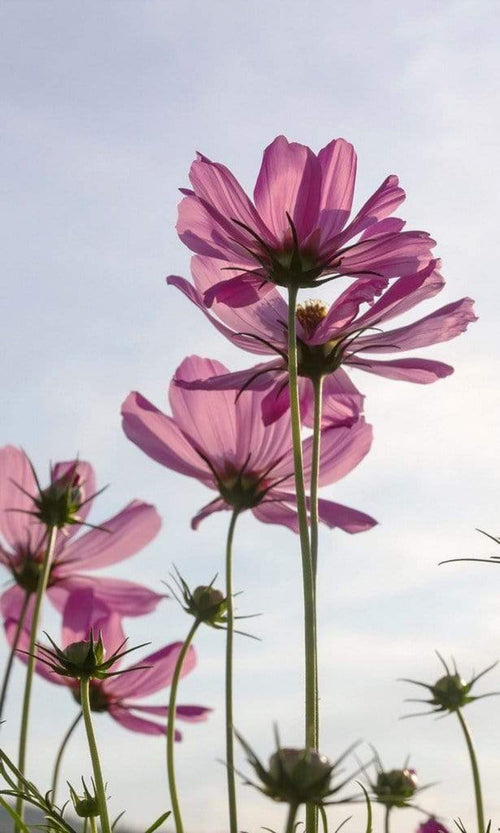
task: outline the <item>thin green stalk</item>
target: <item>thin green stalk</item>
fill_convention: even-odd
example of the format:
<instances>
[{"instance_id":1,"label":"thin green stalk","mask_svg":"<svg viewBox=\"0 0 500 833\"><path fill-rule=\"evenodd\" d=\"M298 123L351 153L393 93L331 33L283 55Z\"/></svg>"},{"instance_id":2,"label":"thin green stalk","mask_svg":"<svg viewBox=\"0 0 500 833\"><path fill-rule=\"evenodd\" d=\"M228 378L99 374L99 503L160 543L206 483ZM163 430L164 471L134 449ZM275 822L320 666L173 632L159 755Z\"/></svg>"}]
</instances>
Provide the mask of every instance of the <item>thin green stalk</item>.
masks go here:
<instances>
[{"instance_id":1,"label":"thin green stalk","mask_svg":"<svg viewBox=\"0 0 500 833\"><path fill-rule=\"evenodd\" d=\"M111 833L111 827L108 814L107 803L105 788L95 736L92 723L90 701L90 683L89 678L82 678L80 681L80 697L87 738L92 765L101 822L101 833Z\"/></svg>"},{"instance_id":2,"label":"thin green stalk","mask_svg":"<svg viewBox=\"0 0 500 833\"><path fill-rule=\"evenodd\" d=\"M26 590L14 638L7 662L0 697L0 720L2 719L5 702L14 658L17 648L21 632L24 622L29 601L31 594Z\"/></svg>"},{"instance_id":3,"label":"thin green stalk","mask_svg":"<svg viewBox=\"0 0 500 833\"><path fill-rule=\"evenodd\" d=\"M80 711L70 726L63 738L57 755L54 767L52 781L52 802L55 803L60 767L66 747L74 731L78 725L83 715L81 711Z\"/></svg>"},{"instance_id":4,"label":"thin green stalk","mask_svg":"<svg viewBox=\"0 0 500 833\"><path fill-rule=\"evenodd\" d=\"M90 820L90 827L91 833L98 833L96 821L95 817L91 816L89 820Z\"/></svg>"},{"instance_id":5,"label":"thin green stalk","mask_svg":"<svg viewBox=\"0 0 500 833\"><path fill-rule=\"evenodd\" d=\"M200 624L200 620L196 619L191 628L180 652L175 667L171 684L168 712L167 735L167 773L173 814L177 833L183 833L183 827L176 785L174 759L175 729L175 715L177 692L182 666L187 652L197 629Z\"/></svg>"},{"instance_id":6,"label":"thin green stalk","mask_svg":"<svg viewBox=\"0 0 500 833\"><path fill-rule=\"evenodd\" d=\"M456 709L456 713L464 734L471 764L475 795L477 817L478 833L485 833L485 824L481 786L478 765L471 735L465 720L460 709Z\"/></svg>"},{"instance_id":7,"label":"thin green stalk","mask_svg":"<svg viewBox=\"0 0 500 833\"><path fill-rule=\"evenodd\" d=\"M298 807L299 805L295 803L291 803L289 806L289 809L285 831L285 833L293 833L295 825L295 820L297 813Z\"/></svg>"},{"instance_id":8,"label":"thin green stalk","mask_svg":"<svg viewBox=\"0 0 500 833\"><path fill-rule=\"evenodd\" d=\"M226 550L226 589L227 611L227 632L226 647L225 688L226 732L226 761L229 811L230 833L237 833L237 809L234 762L233 695L232 687L233 675L233 656L234 616L232 567L232 546L235 526L240 510L234 507L228 531Z\"/></svg>"},{"instance_id":9,"label":"thin green stalk","mask_svg":"<svg viewBox=\"0 0 500 833\"><path fill-rule=\"evenodd\" d=\"M323 375L313 380L314 398L313 439L312 459L310 493L310 514L311 558L315 582L316 582L318 554L318 526L319 522L318 509L318 489L320 469L321 435L322 403Z\"/></svg>"},{"instance_id":10,"label":"thin green stalk","mask_svg":"<svg viewBox=\"0 0 500 833\"><path fill-rule=\"evenodd\" d=\"M48 542L36 593L30 636L29 653L22 710L21 725L18 758L18 768L21 774L25 774L26 755L30 706L31 694L35 663L36 642L43 601L48 584L58 530L54 526L48 528ZM16 811L22 820L24 817L24 801L20 796L16 802Z\"/></svg>"},{"instance_id":11,"label":"thin green stalk","mask_svg":"<svg viewBox=\"0 0 500 833\"><path fill-rule=\"evenodd\" d=\"M296 317L297 287L288 287L288 363L292 436L297 504L302 561L304 609L305 669L305 748L317 749L317 651L314 577L309 536L302 456L300 404L299 406L296 325ZM307 806L306 811L306 833L315 833L317 829L317 813L314 806Z\"/></svg>"},{"instance_id":12,"label":"thin green stalk","mask_svg":"<svg viewBox=\"0 0 500 833\"><path fill-rule=\"evenodd\" d=\"M384 833L390 833L390 819L391 807L387 805L385 811Z\"/></svg>"}]
</instances>

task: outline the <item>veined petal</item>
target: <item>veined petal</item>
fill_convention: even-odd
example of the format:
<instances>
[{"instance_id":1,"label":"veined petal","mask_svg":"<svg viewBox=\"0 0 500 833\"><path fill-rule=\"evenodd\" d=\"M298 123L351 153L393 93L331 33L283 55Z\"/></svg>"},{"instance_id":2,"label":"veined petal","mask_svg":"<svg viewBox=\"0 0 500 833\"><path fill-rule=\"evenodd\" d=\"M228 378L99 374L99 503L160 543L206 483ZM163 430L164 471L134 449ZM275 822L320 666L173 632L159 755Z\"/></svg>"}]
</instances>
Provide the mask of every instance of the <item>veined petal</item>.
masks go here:
<instances>
[{"instance_id":1,"label":"veined petal","mask_svg":"<svg viewBox=\"0 0 500 833\"><path fill-rule=\"evenodd\" d=\"M329 528L338 528L351 534L365 531L377 525L377 521L367 514L335 502L321 498L318 499L318 516L321 522L325 523ZM296 495L283 493L278 495L284 503L289 504L294 507L296 506ZM306 505L308 510L310 510L310 498L306 495Z\"/></svg>"},{"instance_id":2,"label":"veined petal","mask_svg":"<svg viewBox=\"0 0 500 833\"><path fill-rule=\"evenodd\" d=\"M336 482L346 475L359 464L370 449L372 441L372 426L368 424L362 418L350 427L329 427L322 430L321 439L321 460L319 485L328 485ZM304 466L304 473L306 477L310 476L312 457L312 450L313 438L309 437L303 444Z\"/></svg>"},{"instance_id":3,"label":"veined petal","mask_svg":"<svg viewBox=\"0 0 500 833\"><path fill-rule=\"evenodd\" d=\"M61 559L54 565L52 576L59 578L71 574L76 569L94 569L117 563L135 554L149 543L157 534L161 526L161 519L154 506L134 500L119 513L101 524L99 529L92 529L65 547Z\"/></svg>"},{"instance_id":4,"label":"veined petal","mask_svg":"<svg viewBox=\"0 0 500 833\"><path fill-rule=\"evenodd\" d=\"M68 596L63 612L62 633L61 643L63 647L67 647L70 643L89 640L91 630L96 641L101 634L106 652L108 657L124 643L125 637L120 616L106 605L93 592L91 588L81 588Z\"/></svg>"},{"instance_id":5,"label":"veined petal","mask_svg":"<svg viewBox=\"0 0 500 833\"><path fill-rule=\"evenodd\" d=\"M45 526L27 513L33 511L34 503L30 496L37 497L38 490L30 463L25 453L20 449L11 446L7 446L0 449L0 533L7 543L14 549L18 547L29 550L32 554L36 554L46 534Z\"/></svg>"},{"instance_id":6,"label":"veined petal","mask_svg":"<svg viewBox=\"0 0 500 833\"><path fill-rule=\"evenodd\" d=\"M292 508L279 499L271 499L262 502L251 510L255 517L263 523L274 524L285 526L297 534L299 530L298 518L296 509Z\"/></svg>"},{"instance_id":7,"label":"veined petal","mask_svg":"<svg viewBox=\"0 0 500 833\"><path fill-rule=\"evenodd\" d=\"M435 245L435 241L425 232L415 231L410 231L397 234L382 235L356 243L354 246L340 255L340 262L337 268L343 275L356 274L366 271L388 278L397 277L415 273L426 266L432 259L431 249Z\"/></svg>"},{"instance_id":8,"label":"veined petal","mask_svg":"<svg viewBox=\"0 0 500 833\"><path fill-rule=\"evenodd\" d=\"M469 323L478 320L472 309L474 301L468 297L442 307L416 322L409 325L382 333L376 333L372 336L366 336L357 340L356 345L357 349L383 353L398 350L408 350L448 341L466 330Z\"/></svg>"},{"instance_id":9,"label":"veined petal","mask_svg":"<svg viewBox=\"0 0 500 833\"><path fill-rule=\"evenodd\" d=\"M322 396L322 428L336 427L350 427L358 421L363 410L364 396L360 393L344 370L340 367L336 372L324 376ZM313 427L313 415L311 411L304 421L309 427Z\"/></svg>"},{"instance_id":10,"label":"veined petal","mask_svg":"<svg viewBox=\"0 0 500 833\"><path fill-rule=\"evenodd\" d=\"M176 226L177 232L182 242L191 250L202 255L227 259L235 255L235 246L229 245L224 245L217 233L219 226L205 207L194 194L190 194L181 201L178 207L178 220ZM239 255L241 247L237 246L236 251Z\"/></svg>"},{"instance_id":11,"label":"veined petal","mask_svg":"<svg viewBox=\"0 0 500 833\"><path fill-rule=\"evenodd\" d=\"M209 516L217 512L222 511L231 510L230 505L225 502L222 498L216 498L201 509L191 520L191 527L193 530L197 530L200 523Z\"/></svg>"},{"instance_id":12,"label":"veined petal","mask_svg":"<svg viewBox=\"0 0 500 833\"><path fill-rule=\"evenodd\" d=\"M266 281L263 275L246 272L215 284L205 291L203 300L207 307L211 307L216 300L220 304L224 304L230 307L239 308L256 303L267 292L271 292L273 288L272 284Z\"/></svg>"},{"instance_id":13,"label":"veined petal","mask_svg":"<svg viewBox=\"0 0 500 833\"><path fill-rule=\"evenodd\" d=\"M291 229L287 214L292 218L300 244L317 226L321 189L321 170L318 160L309 148L297 143L289 143L284 136L278 136L265 150L254 193L255 204L261 216L268 227L274 234L279 246L286 241L291 242Z\"/></svg>"},{"instance_id":14,"label":"veined petal","mask_svg":"<svg viewBox=\"0 0 500 833\"><path fill-rule=\"evenodd\" d=\"M391 319L408 311L418 304L440 292L444 286L444 279L436 268L438 261L433 260L423 269L416 273L401 278L393 283L382 296L368 311L357 320L356 326L360 328L368 327Z\"/></svg>"},{"instance_id":15,"label":"veined petal","mask_svg":"<svg viewBox=\"0 0 500 833\"><path fill-rule=\"evenodd\" d=\"M307 340L309 344L323 344L339 335L349 331L349 327L354 321L363 303L371 304L387 285L389 281L384 277L373 276L356 280L345 290L331 306L326 315L312 335Z\"/></svg>"},{"instance_id":16,"label":"veined petal","mask_svg":"<svg viewBox=\"0 0 500 833\"><path fill-rule=\"evenodd\" d=\"M108 713L113 719L124 727L132 731L143 734L156 735L166 734L166 723L164 725L135 716L129 709L117 704L111 704L108 708ZM181 734L176 731L175 736L176 741L181 740Z\"/></svg>"},{"instance_id":17,"label":"veined petal","mask_svg":"<svg viewBox=\"0 0 500 833\"><path fill-rule=\"evenodd\" d=\"M362 370L391 379L406 381L422 384L430 384L455 372L452 366L437 361L415 358L400 359L388 361L370 360L356 356L355 363L356 367Z\"/></svg>"},{"instance_id":18,"label":"veined petal","mask_svg":"<svg viewBox=\"0 0 500 833\"><path fill-rule=\"evenodd\" d=\"M183 642L174 642L147 656L128 668L127 673L109 678L105 681L104 686L107 693L120 700L127 700L148 695L167 687L171 684L176 663L183 646ZM181 669L181 679L193 670L197 662L195 648L191 645L188 650Z\"/></svg>"},{"instance_id":19,"label":"veined petal","mask_svg":"<svg viewBox=\"0 0 500 833\"><path fill-rule=\"evenodd\" d=\"M343 244L346 241L354 237L371 225L384 219L393 213L396 209L405 199L405 193L403 189L399 187L399 182L398 177L394 175L389 175L369 199L365 203L351 223L346 227L340 236L339 244Z\"/></svg>"},{"instance_id":20,"label":"veined petal","mask_svg":"<svg viewBox=\"0 0 500 833\"><path fill-rule=\"evenodd\" d=\"M66 577L49 587L48 595L52 603L58 610L63 611L69 595L77 590L90 589L98 600L106 606L123 617L134 616L141 616L153 611L166 595L157 593L144 586L126 580L90 575L77 574Z\"/></svg>"},{"instance_id":21,"label":"veined petal","mask_svg":"<svg viewBox=\"0 0 500 833\"><path fill-rule=\"evenodd\" d=\"M127 437L149 456L166 467L178 472L198 479L208 485L212 483L213 479L209 470L205 463L193 449L192 445L172 418L164 414L151 403L137 392L132 392L122 405L122 418L123 429Z\"/></svg>"},{"instance_id":22,"label":"veined petal","mask_svg":"<svg viewBox=\"0 0 500 833\"><path fill-rule=\"evenodd\" d=\"M339 233L345 225L350 215L352 204L356 175L356 167L357 163L356 154L352 145L340 138L332 141L318 153L318 158L321 169L321 194L319 216L319 223L321 231L321 239L324 245L326 241Z\"/></svg>"}]
</instances>

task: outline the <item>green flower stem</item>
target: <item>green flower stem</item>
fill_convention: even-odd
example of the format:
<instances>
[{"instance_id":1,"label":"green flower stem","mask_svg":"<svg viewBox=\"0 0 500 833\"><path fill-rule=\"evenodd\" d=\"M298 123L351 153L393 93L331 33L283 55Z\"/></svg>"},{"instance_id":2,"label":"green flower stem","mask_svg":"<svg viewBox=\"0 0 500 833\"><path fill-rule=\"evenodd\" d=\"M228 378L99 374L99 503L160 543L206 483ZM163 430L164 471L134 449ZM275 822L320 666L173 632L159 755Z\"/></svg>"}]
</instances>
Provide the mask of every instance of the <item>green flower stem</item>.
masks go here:
<instances>
[{"instance_id":1,"label":"green flower stem","mask_svg":"<svg viewBox=\"0 0 500 833\"><path fill-rule=\"evenodd\" d=\"M485 827L483 803L480 779L478 765L471 735L465 720L460 709L456 709L456 714L464 734L471 764L475 795L477 817L478 833L485 833Z\"/></svg>"},{"instance_id":2,"label":"green flower stem","mask_svg":"<svg viewBox=\"0 0 500 833\"><path fill-rule=\"evenodd\" d=\"M48 584L53 558L58 528L53 526L47 528L48 536L47 547L38 583L32 620L30 636L29 653L26 677L22 711L18 758L18 768L21 774L25 775L26 754L31 694L35 663L36 642L43 601ZM16 810L19 816L24 820L24 800L19 796L16 802Z\"/></svg>"},{"instance_id":3,"label":"green flower stem","mask_svg":"<svg viewBox=\"0 0 500 833\"><path fill-rule=\"evenodd\" d=\"M95 817L91 816L89 820L90 822L90 827L91 833L98 833L97 828L96 820Z\"/></svg>"},{"instance_id":4,"label":"green flower stem","mask_svg":"<svg viewBox=\"0 0 500 833\"><path fill-rule=\"evenodd\" d=\"M226 662L225 675L226 745L226 763L227 777L230 833L237 833L237 809L234 762L233 695L232 687L233 675L233 657L234 615L232 569L232 548L235 526L240 510L234 507L229 527L226 548L226 584L227 618Z\"/></svg>"},{"instance_id":5,"label":"green flower stem","mask_svg":"<svg viewBox=\"0 0 500 833\"><path fill-rule=\"evenodd\" d=\"M180 652L175 667L171 684L168 712L167 735L167 773L173 814L177 833L183 833L183 827L176 785L174 759L175 729L175 716L177 692L182 666L189 647L197 629L200 624L200 620L196 619L191 628Z\"/></svg>"},{"instance_id":6,"label":"green flower stem","mask_svg":"<svg viewBox=\"0 0 500 833\"><path fill-rule=\"evenodd\" d=\"M101 829L102 833L111 833L111 827L108 814L106 794L95 736L92 723L90 703L90 682L88 677L80 679L80 696L82 709L89 749L93 769L94 779L101 823Z\"/></svg>"},{"instance_id":7,"label":"green flower stem","mask_svg":"<svg viewBox=\"0 0 500 833\"><path fill-rule=\"evenodd\" d=\"M310 494L311 556L313 572L315 581L317 574L318 548L318 525L319 521L318 512L318 489L320 469L321 433L322 405L323 376L313 379L314 399L313 440Z\"/></svg>"},{"instance_id":8,"label":"green flower stem","mask_svg":"<svg viewBox=\"0 0 500 833\"><path fill-rule=\"evenodd\" d=\"M389 806L386 806L385 811L384 833L390 833L390 817L391 809L393 809Z\"/></svg>"},{"instance_id":9,"label":"green flower stem","mask_svg":"<svg viewBox=\"0 0 500 833\"><path fill-rule=\"evenodd\" d=\"M299 804L293 803L289 804L289 809L285 831L285 833L294 833L295 821Z\"/></svg>"},{"instance_id":10,"label":"green flower stem","mask_svg":"<svg viewBox=\"0 0 500 833\"><path fill-rule=\"evenodd\" d=\"M288 363L292 435L298 520L302 560L304 611L305 664L305 747L312 749L317 749L317 652L316 629L316 609L313 566L312 562L308 526L302 455L300 406L298 392L298 377L296 323L297 288L290 286L288 290ZM308 806L306 810L306 833L316 833L318 825L318 818L315 806Z\"/></svg>"},{"instance_id":11,"label":"green flower stem","mask_svg":"<svg viewBox=\"0 0 500 833\"><path fill-rule=\"evenodd\" d=\"M2 719L5 702L14 658L17 648L21 632L24 622L29 601L31 594L27 591L25 594L14 638L8 659L4 674L4 678L0 695L0 720Z\"/></svg>"},{"instance_id":12,"label":"green flower stem","mask_svg":"<svg viewBox=\"0 0 500 833\"><path fill-rule=\"evenodd\" d=\"M52 794L51 799L53 803L55 803L60 767L66 747L74 731L78 725L83 715L81 710L71 724L64 737L59 748L54 767L52 781Z\"/></svg>"}]
</instances>

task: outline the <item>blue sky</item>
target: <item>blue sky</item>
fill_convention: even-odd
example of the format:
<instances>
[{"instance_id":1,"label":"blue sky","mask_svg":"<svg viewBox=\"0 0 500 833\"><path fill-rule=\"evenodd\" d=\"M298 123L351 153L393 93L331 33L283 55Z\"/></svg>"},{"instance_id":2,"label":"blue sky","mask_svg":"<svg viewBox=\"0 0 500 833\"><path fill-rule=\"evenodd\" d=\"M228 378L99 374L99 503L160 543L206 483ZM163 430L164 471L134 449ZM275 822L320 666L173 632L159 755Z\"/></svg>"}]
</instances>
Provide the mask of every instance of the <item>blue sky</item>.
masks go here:
<instances>
[{"instance_id":1,"label":"blue sky","mask_svg":"<svg viewBox=\"0 0 500 833\"><path fill-rule=\"evenodd\" d=\"M376 437L370 455L356 471L326 494L376 516L380 526L357 537L323 531L320 558L323 751L334 757L358 736L375 744L388 768L398 767L409 753L423 783L439 781L420 801L435 812L473 822L472 788L461 736L453 721L398 721L411 690L395 678L409 676L431 681L440 675L434 649L455 657L466 676L498 659L500 569L483 565L436 565L444 557L495 552L474 527L498 533L497 470L498 394L497 315L499 294L494 253L498 232L498 5L494 2L310 2L141 2L72 3L23 0L1 4L3 240L1 410L2 442L23 446L41 471L53 460L79 455L94 462L101 484L112 484L94 508L97 523L135 497L154 502L165 520L160 537L139 557L112 571L159 588L174 561L192 584L207 582L221 568L227 518L212 518L194 534L188 519L208 498L204 488L153 464L125 439L120 430L119 404L135 388L163 408L169 379L185 354L200 353L242 368L249 358L232 350L164 279L168 273L188 274L189 255L175 233L176 208L195 150L226 163L251 190L264 147L280 132L317 150L337 135L354 142L359 158L356 205L360 205L388 173L398 173L408 196L401 212L412 228L426 228L437 240L447 284L438 305L468 295L476 298L480 320L460 339L424 352L457 367L454 376L426 388L358 375ZM283 740L290 745L301 743L301 600L298 540L287 530L261 526L250 516L242 519L236 538L235 567L241 612L263 612L252 626L262 643L241 639L236 662L237 726L264 757L271 751L273 721L278 719ZM210 722L186 728L184 743L177 748L180 787L189 831L207 833L226 829L224 798L222 687L223 639L208 631L198 639L199 669L184 681L179 700L214 706ZM130 823L140 827L168 806L161 740L129 734L100 715L96 721L116 813L125 806ZM30 752L31 776L41 780L75 708L67 694L40 681L33 709L41 744ZM480 752L487 805L498 827L497 751L500 739L495 699L471 706L469 715ZM189 624L172 601L151 617L129 623L132 642L152 638L157 646L183 637ZM246 831L282 825L283 810L241 787L241 824ZM75 780L89 766L76 741L68 760L68 776ZM414 831L418 816L408 810L397 817L396 833ZM6 748L15 749L15 719L4 730ZM484 691L500 688L499 670L483 683ZM46 627L57 629L57 619L47 608ZM21 676L18 672L11 701L20 696Z\"/></svg>"}]
</instances>

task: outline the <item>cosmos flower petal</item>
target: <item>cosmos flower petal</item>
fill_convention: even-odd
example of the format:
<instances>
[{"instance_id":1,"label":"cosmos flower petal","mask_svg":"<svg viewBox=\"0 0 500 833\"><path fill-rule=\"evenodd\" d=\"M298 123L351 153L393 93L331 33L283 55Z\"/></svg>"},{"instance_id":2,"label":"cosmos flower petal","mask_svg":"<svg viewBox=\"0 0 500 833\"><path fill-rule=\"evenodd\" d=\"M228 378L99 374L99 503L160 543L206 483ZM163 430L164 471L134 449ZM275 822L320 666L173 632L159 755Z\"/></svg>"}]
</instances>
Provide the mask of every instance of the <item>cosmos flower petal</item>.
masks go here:
<instances>
[{"instance_id":1,"label":"cosmos flower petal","mask_svg":"<svg viewBox=\"0 0 500 833\"><path fill-rule=\"evenodd\" d=\"M441 362L431 360L415 358L398 359L387 361L382 361L363 358L356 356L356 366L365 371L381 376L395 380L407 381L419 384L429 384L446 377L454 372L453 367Z\"/></svg>"},{"instance_id":2,"label":"cosmos flower petal","mask_svg":"<svg viewBox=\"0 0 500 833\"><path fill-rule=\"evenodd\" d=\"M318 153L322 176L319 221L322 239L327 240L337 235L345 225L351 212L356 175L357 158L353 145L340 138L332 141Z\"/></svg>"},{"instance_id":3,"label":"cosmos flower petal","mask_svg":"<svg viewBox=\"0 0 500 833\"><path fill-rule=\"evenodd\" d=\"M104 684L107 693L120 700L127 700L152 694L170 685L178 658L183 646L183 642L174 642L143 658L134 664L129 666L126 674L116 676L107 679ZM193 670L197 662L196 651L191 645L188 650L181 669L181 679Z\"/></svg>"}]
</instances>

